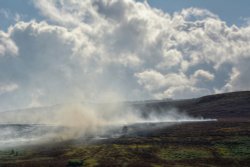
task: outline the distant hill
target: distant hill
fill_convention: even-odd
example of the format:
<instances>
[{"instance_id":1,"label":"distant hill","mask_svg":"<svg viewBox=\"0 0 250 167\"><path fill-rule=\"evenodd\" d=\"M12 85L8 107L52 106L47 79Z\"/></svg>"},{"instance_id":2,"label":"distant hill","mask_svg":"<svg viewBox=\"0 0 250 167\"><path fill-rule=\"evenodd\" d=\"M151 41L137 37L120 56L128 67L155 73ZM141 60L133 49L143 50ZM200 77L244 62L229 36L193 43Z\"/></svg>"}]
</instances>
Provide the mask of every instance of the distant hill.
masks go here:
<instances>
[{"instance_id":1,"label":"distant hill","mask_svg":"<svg viewBox=\"0 0 250 167\"><path fill-rule=\"evenodd\" d=\"M205 118L229 119L238 119L236 118L250 120L250 91L242 91L240 92L235 92L219 94L211 95L198 98L182 100L155 101L139 102L131 104L145 113L152 112L163 112L169 109L175 108L181 111L184 111L190 115L195 116L201 116Z\"/></svg>"},{"instance_id":2,"label":"distant hill","mask_svg":"<svg viewBox=\"0 0 250 167\"><path fill-rule=\"evenodd\" d=\"M153 100L130 102L122 102L126 106L131 107L142 112L145 116L151 113L163 113L168 111L172 109L175 109L181 112L185 112L190 116L207 118L216 119L231 119L235 120L237 119L250 121L250 91L243 91L241 92L237 92L218 94L206 96L198 98L191 99L177 100L168 99L160 100ZM54 105L56 106L46 107L32 108L17 110L2 112L0 112L0 123L5 122L17 122L24 123L28 120L34 122L40 122L40 120L47 120L49 114L49 119L53 120L60 112L60 105ZM93 104L91 105L104 105L103 108L107 104Z\"/></svg>"}]
</instances>

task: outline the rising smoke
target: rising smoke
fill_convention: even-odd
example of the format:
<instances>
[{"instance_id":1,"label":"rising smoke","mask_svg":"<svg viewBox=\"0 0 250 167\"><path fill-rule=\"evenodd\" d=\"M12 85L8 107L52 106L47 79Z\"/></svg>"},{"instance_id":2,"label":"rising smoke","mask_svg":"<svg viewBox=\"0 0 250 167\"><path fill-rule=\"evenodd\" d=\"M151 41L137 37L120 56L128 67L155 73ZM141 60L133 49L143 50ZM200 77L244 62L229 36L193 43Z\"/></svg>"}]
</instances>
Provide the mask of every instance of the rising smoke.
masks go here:
<instances>
[{"instance_id":1,"label":"rising smoke","mask_svg":"<svg viewBox=\"0 0 250 167\"><path fill-rule=\"evenodd\" d=\"M148 114L145 115L141 110L125 103L104 103L100 104L94 103L72 103L70 104L60 105L52 107L40 108L9 112L2 113L2 117L0 119L0 131L2 135L0 138L0 146L17 145L34 144L55 141L61 141L81 139L82 140L89 138L95 139L96 138L105 136L105 138L116 137L123 135L121 129L125 126L129 126L137 124L160 123L165 123L164 126L181 122L194 121L210 121L210 120L199 118L195 118L188 115L175 109L171 109L163 111L152 111Z\"/></svg>"}]
</instances>

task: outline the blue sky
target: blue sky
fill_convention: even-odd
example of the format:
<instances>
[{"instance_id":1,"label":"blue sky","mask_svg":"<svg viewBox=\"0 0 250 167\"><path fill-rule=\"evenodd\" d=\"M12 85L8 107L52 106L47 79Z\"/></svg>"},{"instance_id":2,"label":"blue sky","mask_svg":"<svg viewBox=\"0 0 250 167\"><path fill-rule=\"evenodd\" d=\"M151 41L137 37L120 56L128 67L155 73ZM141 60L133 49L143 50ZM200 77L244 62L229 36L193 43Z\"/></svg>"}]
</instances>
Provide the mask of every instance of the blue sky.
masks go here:
<instances>
[{"instance_id":1,"label":"blue sky","mask_svg":"<svg viewBox=\"0 0 250 167\"><path fill-rule=\"evenodd\" d=\"M217 15L223 20L227 22L227 24L231 25L234 24L238 25L242 25L244 21L243 18L247 18L250 17L250 1L248 0L148 0L149 4L154 7L159 8L169 13L173 13L173 12L181 10L184 8L194 7L207 9L209 10L213 13Z\"/></svg>"},{"instance_id":2,"label":"blue sky","mask_svg":"<svg viewBox=\"0 0 250 167\"><path fill-rule=\"evenodd\" d=\"M28 21L32 19L41 20L41 17L39 13L35 7L34 6L31 0L0 0L0 17L1 21L0 23L0 27L5 30L12 24L16 22L15 21L13 18L16 14L20 15L24 21ZM6 18L6 14L8 15Z\"/></svg>"},{"instance_id":3,"label":"blue sky","mask_svg":"<svg viewBox=\"0 0 250 167\"><path fill-rule=\"evenodd\" d=\"M177 11L179 11L185 8L195 7L200 8L206 9L217 15L230 26L234 24L238 26L242 26L242 25L246 24L246 20L250 18L250 1L246 0L237 0L239 1L233 0L148 0L148 3L153 7L163 10L163 11L171 14ZM6 18L3 13L3 9L13 15L18 14L22 16L23 20L27 20L34 19L40 21L42 17L37 10L33 5L32 0L0 0L0 18L1 20L0 25L1 29L6 30L9 25L13 24L14 20L10 18Z\"/></svg>"},{"instance_id":4,"label":"blue sky","mask_svg":"<svg viewBox=\"0 0 250 167\"><path fill-rule=\"evenodd\" d=\"M250 89L250 78L249 74L250 68L250 1L222 0L147 0L151 7L160 9L166 13L166 16L142 3L135 3L142 0L77 0L0 0L0 105L2 109L20 108L67 103L69 99L76 99L98 101L105 101L106 99L135 100L172 98L176 99L197 97L210 94Z\"/></svg>"}]
</instances>

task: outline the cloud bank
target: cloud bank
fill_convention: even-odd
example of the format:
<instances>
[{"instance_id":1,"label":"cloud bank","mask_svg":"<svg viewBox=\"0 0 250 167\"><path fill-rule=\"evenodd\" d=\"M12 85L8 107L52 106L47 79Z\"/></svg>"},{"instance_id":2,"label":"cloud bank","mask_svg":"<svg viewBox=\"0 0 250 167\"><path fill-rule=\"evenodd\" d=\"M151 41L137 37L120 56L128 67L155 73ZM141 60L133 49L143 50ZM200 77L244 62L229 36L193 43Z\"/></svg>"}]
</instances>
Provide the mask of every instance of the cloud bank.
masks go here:
<instances>
[{"instance_id":1,"label":"cloud bank","mask_svg":"<svg viewBox=\"0 0 250 167\"><path fill-rule=\"evenodd\" d=\"M220 92L243 90L249 90L250 86L250 33L250 26L238 27L234 25L230 27L216 15L204 9L190 8L177 12L172 15L151 7L145 2L138 2L131 0L54 0L41 0L32 2L44 19L43 21L30 20L25 22L20 19L5 32L0 29L0 102L1 110L26 107L33 107L43 105L49 105L67 102L71 100L86 101L99 101L123 99L130 100L160 98L187 98Z\"/></svg>"}]
</instances>

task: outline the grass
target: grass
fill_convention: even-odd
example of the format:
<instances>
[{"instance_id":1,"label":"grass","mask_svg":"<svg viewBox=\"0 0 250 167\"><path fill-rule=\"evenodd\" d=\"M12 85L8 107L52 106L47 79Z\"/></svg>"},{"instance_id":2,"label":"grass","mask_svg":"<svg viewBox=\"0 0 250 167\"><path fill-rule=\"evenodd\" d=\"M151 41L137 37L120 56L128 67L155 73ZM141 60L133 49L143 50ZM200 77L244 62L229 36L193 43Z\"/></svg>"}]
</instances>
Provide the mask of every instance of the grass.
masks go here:
<instances>
[{"instance_id":1,"label":"grass","mask_svg":"<svg viewBox=\"0 0 250 167\"><path fill-rule=\"evenodd\" d=\"M70 159L68 162L67 166L70 167L80 167L84 165L84 161L80 159Z\"/></svg>"},{"instance_id":2,"label":"grass","mask_svg":"<svg viewBox=\"0 0 250 167\"><path fill-rule=\"evenodd\" d=\"M211 152L202 148L188 147L184 148L186 147L164 147L166 148L162 148L158 153L158 155L161 159L168 160L177 160L190 159L207 158L211 158L212 156Z\"/></svg>"},{"instance_id":3,"label":"grass","mask_svg":"<svg viewBox=\"0 0 250 167\"><path fill-rule=\"evenodd\" d=\"M223 141L221 141L215 144L215 148L221 157L226 158L230 158L245 159L249 159L250 157L250 137L246 136L236 136L234 137L228 138Z\"/></svg>"},{"instance_id":4,"label":"grass","mask_svg":"<svg viewBox=\"0 0 250 167\"><path fill-rule=\"evenodd\" d=\"M156 133L152 136L140 137L124 137L101 143L84 144L82 143L68 143L65 145L58 145L53 148L52 146L43 146L35 148L25 149L19 149L0 151L0 165L1 167L5 165L9 167L16 166L59 166L82 166L86 167L103 166L142 166L149 167L172 166L176 167L201 166L207 167L220 166L236 167L239 166L247 166L250 162L250 150L249 123L241 124L227 124L223 122L219 123L215 122L214 124L198 124L183 125L186 127L178 126L174 129L169 128L162 132ZM224 131L216 131L219 127L223 127ZM241 127L239 128L234 128L231 132L229 127ZM18 151L18 156L14 156L16 151Z\"/></svg>"},{"instance_id":5,"label":"grass","mask_svg":"<svg viewBox=\"0 0 250 167\"><path fill-rule=\"evenodd\" d=\"M217 150L217 151L220 155L221 157L226 158L232 158L245 159L249 159L250 157L250 145L246 144L226 144L228 145L223 144L219 144L215 146Z\"/></svg>"},{"instance_id":6,"label":"grass","mask_svg":"<svg viewBox=\"0 0 250 167\"><path fill-rule=\"evenodd\" d=\"M98 161L94 158L89 158L85 160L84 161L85 166L92 167L94 167L98 165Z\"/></svg>"},{"instance_id":7,"label":"grass","mask_svg":"<svg viewBox=\"0 0 250 167\"><path fill-rule=\"evenodd\" d=\"M90 145L72 146L67 149L61 157L68 160L66 165L70 167L79 166L86 166L90 167L99 166L103 166L100 164L108 164L111 166L131 166L131 164L141 163L138 165L149 166L153 166L155 167L162 166L166 160L166 162L184 161L191 160L196 160L213 159L214 157L212 150L214 150L221 158L238 159L250 159L250 152L249 141L245 138L238 139L238 143L231 144L232 142L237 140L232 138L229 143L229 138L223 142L219 142L210 147L200 146L178 145L164 145L160 146L154 143L150 144L104 144ZM17 158L13 152L9 151L0 151L0 157L10 161L17 160ZM36 154L33 155L33 160L42 160L47 158L45 157L43 158ZM178 164L175 166L191 166L188 164ZM207 164L198 164L204 166L214 166ZM31 152L29 154L23 154L32 156ZM22 162L19 160L15 162Z\"/></svg>"}]
</instances>

